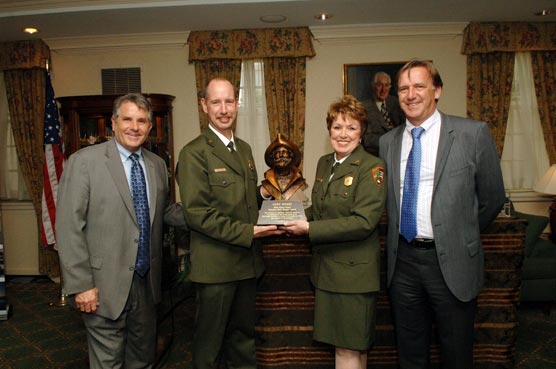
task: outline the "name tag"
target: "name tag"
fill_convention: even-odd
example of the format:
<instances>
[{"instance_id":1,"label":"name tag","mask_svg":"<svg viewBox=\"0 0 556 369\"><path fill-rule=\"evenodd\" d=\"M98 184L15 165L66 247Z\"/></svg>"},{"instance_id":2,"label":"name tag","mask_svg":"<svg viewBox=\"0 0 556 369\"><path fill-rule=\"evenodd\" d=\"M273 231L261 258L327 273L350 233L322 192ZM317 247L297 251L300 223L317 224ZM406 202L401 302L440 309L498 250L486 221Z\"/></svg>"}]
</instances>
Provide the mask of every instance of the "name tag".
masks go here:
<instances>
[{"instance_id":1,"label":"name tag","mask_svg":"<svg viewBox=\"0 0 556 369\"><path fill-rule=\"evenodd\" d=\"M225 168L215 168L214 171L216 173L222 172L226 172L228 170Z\"/></svg>"}]
</instances>

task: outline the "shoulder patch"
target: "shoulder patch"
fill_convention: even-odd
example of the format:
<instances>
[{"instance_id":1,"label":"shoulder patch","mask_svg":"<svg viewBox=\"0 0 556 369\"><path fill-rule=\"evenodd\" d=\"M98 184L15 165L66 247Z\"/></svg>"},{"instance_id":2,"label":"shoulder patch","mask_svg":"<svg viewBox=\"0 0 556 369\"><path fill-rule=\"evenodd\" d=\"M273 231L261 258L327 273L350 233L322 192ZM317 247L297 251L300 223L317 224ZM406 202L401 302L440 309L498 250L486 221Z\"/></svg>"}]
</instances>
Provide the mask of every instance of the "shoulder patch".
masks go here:
<instances>
[{"instance_id":1,"label":"shoulder patch","mask_svg":"<svg viewBox=\"0 0 556 369\"><path fill-rule=\"evenodd\" d=\"M379 166L372 168L372 175L375 182L378 187L379 185L379 187L383 185L385 178L385 171L383 167Z\"/></svg>"}]
</instances>

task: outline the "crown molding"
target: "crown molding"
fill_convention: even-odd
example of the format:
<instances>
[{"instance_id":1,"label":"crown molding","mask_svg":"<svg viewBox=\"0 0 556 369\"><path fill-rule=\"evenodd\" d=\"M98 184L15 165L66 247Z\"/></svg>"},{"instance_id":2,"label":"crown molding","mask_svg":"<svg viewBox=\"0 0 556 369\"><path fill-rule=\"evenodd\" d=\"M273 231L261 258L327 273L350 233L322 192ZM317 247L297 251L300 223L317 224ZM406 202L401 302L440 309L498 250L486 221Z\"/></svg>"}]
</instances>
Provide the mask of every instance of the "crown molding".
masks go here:
<instances>
[{"instance_id":1,"label":"crown molding","mask_svg":"<svg viewBox=\"0 0 556 369\"><path fill-rule=\"evenodd\" d=\"M364 24L345 26L323 26L309 27L316 41L323 43L354 41L358 40L362 41L388 39L396 39L423 38L456 37L462 35L464 29L468 23L403 23L398 24ZM152 33L140 34L125 34L98 36L51 38L44 40L52 51L60 53L76 52L101 51L144 48L183 48L186 43L190 31L177 32Z\"/></svg>"},{"instance_id":2,"label":"crown molding","mask_svg":"<svg viewBox=\"0 0 556 369\"><path fill-rule=\"evenodd\" d=\"M421 38L457 37L463 34L463 30L467 26L468 22L446 22L440 23L420 23L362 24L346 26L322 26L310 27L311 32L316 40L322 43L333 42L380 40L381 39L396 39Z\"/></svg>"},{"instance_id":3,"label":"crown molding","mask_svg":"<svg viewBox=\"0 0 556 369\"><path fill-rule=\"evenodd\" d=\"M102 51L145 48L183 48L187 41L190 31L182 32L147 33L143 34L125 34L98 36L76 37L68 37L44 39L45 43L49 46L51 51L61 53L75 52Z\"/></svg>"}]
</instances>

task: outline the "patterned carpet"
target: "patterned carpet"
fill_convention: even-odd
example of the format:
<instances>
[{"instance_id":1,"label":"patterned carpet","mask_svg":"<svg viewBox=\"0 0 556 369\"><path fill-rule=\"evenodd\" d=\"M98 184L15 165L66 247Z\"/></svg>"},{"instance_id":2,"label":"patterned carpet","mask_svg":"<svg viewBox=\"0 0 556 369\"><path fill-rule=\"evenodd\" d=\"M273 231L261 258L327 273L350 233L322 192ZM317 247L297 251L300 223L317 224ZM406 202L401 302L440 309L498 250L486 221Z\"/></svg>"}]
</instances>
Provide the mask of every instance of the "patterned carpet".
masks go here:
<instances>
[{"instance_id":1,"label":"patterned carpet","mask_svg":"<svg viewBox=\"0 0 556 369\"><path fill-rule=\"evenodd\" d=\"M38 368L42 369L67 368L76 369L88 367L85 333L79 314L68 307L49 306L49 302L59 302L59 285L43 279L28 280L12 279L6 285L8 300L12 306L12 314L8 320L0 322L0 369L23 369ZM556 309L549 315L544 314L539 305L522 304L519 309L519 326L517 344L516 369L556 369ZM173 337L172 344L160 363L159 368L170 368L191 369L191 343L194 312L194 299L189 297L183 299L174 311L173 334L172 333L172 313L164 320L161 329L167 337Z\"/></svg>"}]
</instances>

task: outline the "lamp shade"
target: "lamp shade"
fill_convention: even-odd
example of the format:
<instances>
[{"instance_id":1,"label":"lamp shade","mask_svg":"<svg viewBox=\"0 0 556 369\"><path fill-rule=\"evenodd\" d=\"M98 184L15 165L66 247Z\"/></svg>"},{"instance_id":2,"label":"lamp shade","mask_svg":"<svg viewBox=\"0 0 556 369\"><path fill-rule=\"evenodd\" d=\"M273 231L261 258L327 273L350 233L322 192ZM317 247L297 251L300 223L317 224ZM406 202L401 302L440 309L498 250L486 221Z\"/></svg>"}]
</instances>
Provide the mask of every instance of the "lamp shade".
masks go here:
<instances>
[{"instance_id":1,"label":"lamp shade","mask_svg":"<svg viewBox=\"0 0 556 369\"><path fill-rule=\"evenodd\" d=\"M537 192L552 195L556 195L556 164L552 164L542 178L536 183L533 189Z\"/></svg>"}]
</instances>

